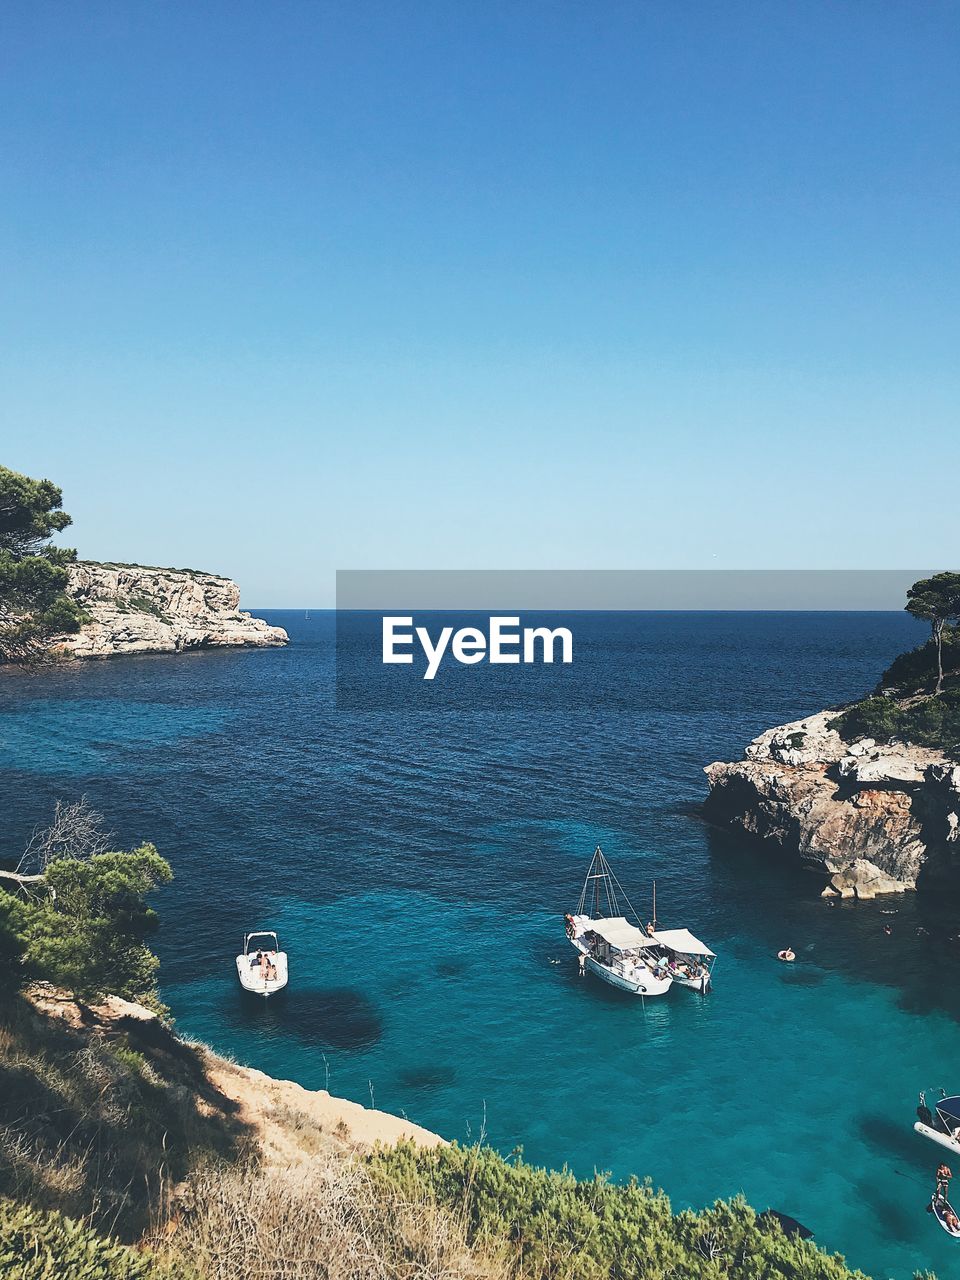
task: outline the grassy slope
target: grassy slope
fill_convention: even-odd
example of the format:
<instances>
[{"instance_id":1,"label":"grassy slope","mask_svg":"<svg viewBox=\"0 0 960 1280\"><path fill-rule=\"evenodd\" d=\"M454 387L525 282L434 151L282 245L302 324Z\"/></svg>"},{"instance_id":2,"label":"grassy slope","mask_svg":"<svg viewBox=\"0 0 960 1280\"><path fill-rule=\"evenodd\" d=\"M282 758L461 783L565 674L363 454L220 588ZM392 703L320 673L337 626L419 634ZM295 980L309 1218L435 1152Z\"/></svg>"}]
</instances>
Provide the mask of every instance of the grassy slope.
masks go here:
<instances>
[{"instance_id":1,"label":"grassy slope","mask_svg":"<svg viewBox=\"0 0 960 1280\"><path fill-rule=\"evenodd\" d=\"M0 1012L0 1194L40 1209L57 1209L126 1240L137 1240L148 1227L166 1186L179 1182L202 1157L236 1160L252 1150L251 1138L236 1115L236 1105L211 1086L200 1053L170 1034L159 1022L120 1018L107 1022L65 1000L66 1017L19 996Z\"/></svg>"}]
</instances>

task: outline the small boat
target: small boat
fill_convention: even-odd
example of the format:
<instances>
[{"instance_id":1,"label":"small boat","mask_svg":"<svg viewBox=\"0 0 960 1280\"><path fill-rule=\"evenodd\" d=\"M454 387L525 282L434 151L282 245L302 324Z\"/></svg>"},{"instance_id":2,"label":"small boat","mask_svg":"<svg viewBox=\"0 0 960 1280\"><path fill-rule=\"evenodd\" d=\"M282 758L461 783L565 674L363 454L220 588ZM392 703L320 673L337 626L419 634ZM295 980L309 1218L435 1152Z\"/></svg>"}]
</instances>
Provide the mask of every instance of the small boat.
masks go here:
<instances>
[{"instance_id":1,"label":"small boat","mask_svg":"<svg viewBox=\"0 0 960 1280\"><path fill-rule=\"evenodd\" d=\"M716 957L712 951L685 928L662 930L658 928L656 910L656 882L654 882L652 922L647 927L646 934L658 944L657 956L675 984L693 989L705 994L712 988L712 972Z\"/></svg>"},{"instance_id":2,"label":"small boat","mask_svg":"<svg viewBox=\"0 0 960 1280\"><path fill-rule=\"evenodd\" d=\"M712 987L712 971L717 956L684 927L670 930L656 930L648 935L660 946L660 957L674 984L694 989L705 995Z\"/></svg>"},{"instance_id":3,"label":"small boat","mask_svg":"<svg viewBox=\"0 0 960 1280\"><path fill-rule=\"evenodd\" d=\"M915 1132L960 1156L960 1096L944 1096L941 1091L942 1096L934 1105L934 1111L927 1105L925 1092L920 1092L918 1105L916 1112L918 1118L914 1125Z\"/></svg>"},{"instance_id":4,"label":"small boat","mask_svg":"<svg viewBox=\"0 0 960 1280\"><path fill-rule=\"evenodd\" d=\"M954 1238L960 1238L960 1219L946 1198L935 1193L931 1200L931 1208L941 1228L949 1235Z\"/></svg>"},{"instance_id":5,"label":"small boat","mask_svg":"<svg viewBox=\"0 0 960 1280\"><path fill-rule=\"evenodd\" d=\"M243 950L236 958L236 968L241 985L246 991L267 997L285 988L288 981L288 967L287 954L279 948L278 937L274 931L252 933L244 935Z\"/></svg>"},{"instance_id":6,"label":"small boat","mask_svg":"<svg viewBox=\"0 0 960 1280\"><path fill-rule=\"evenodd\" d=\"M589 867L576 913L566 915L566 935L579 954L581 970L588 970L607 983L623 991L642 996L662 995L669 991L672 980L658 956L658 945L644 930L629 922L620 910L618 893L636 920L636 914L598 845Z\"/></svg>"}]
</instances>

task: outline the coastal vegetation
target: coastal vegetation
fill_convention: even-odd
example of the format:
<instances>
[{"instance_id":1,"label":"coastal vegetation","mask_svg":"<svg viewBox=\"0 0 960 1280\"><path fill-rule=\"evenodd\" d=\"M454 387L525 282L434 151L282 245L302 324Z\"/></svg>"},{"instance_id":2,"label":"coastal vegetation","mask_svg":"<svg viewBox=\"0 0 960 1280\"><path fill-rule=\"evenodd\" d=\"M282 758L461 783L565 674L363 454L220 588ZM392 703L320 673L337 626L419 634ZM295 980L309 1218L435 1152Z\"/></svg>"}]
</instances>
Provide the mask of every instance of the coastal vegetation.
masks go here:
<instances>
[{"instance_id":1,"label":"coastal vegetation","mask_svg":"<svg viewBox=\"0 0 960 1280\"><path fill-rule=\"evenodd\" d=\"M831 725L848 743L869 736L880 742L898 739L960 755L960 573L941 573L919 581L910 588L905 608L912 616L930 625L930 637L924 644L897 657L883 674L875 691L868 697L844 709Z\"/></svg>"},{"instance_id":2,"label":"coastal vegetation","mask_svg":"<svg viewBox=\"0 0 960 1280\"><path fill-rule=\"evenodd\" d=\"M102 1236L82 1222L71 1219L56 1211L42 1211L7 1200L0 1200L0 1275L25 1280L53 1280L57 1276L78 1280L190 1280L192 1274L181 1266L161 1263L150 1253Z\"/></svg>"},{"instance_id":3,"label":"coastal vegetation","mask_svg":"<svg viewBox=\"0 0 960 1280\"><path fill-rule=\"evenodd\" d=\"M0 466L0 661L32 663L44 656L49 638L78 631L83 613L65 591L68 579L67 566L77 558L73 549L52 546L51 537L71 524L71 517L62 510L62 491L47 479L36 480Z\"/></svg>"},{"instance_id":4,"label":"coastal vegetation","mask_svg":"<svg viewBox=\"0 0 960 1280\"><path fill-rule=\"evenodd\" d=\"M853 1280L863 1274L849 1270L839 1255L830 1256L795 1232L787 1234L773 1214L757 1214L740 1196L698 1212L673 1212L668 1198L648 1182L615 1183L600 1175L582 1181L566 1170L549 1171L531 1166L517 1154L509 1161L488 1148L452 1145L425 1150L408 1143L372 1154L369 1167L389 1186L400 1188L407 1199L434 1204L453 1213L462 1224L467 1244L499 1262L504 1275L527 1280L646 1280L670 1276L671 1280Z\"/></svg>"},{"instance_id":5,"label":"coastal vegetation","mask_svg":"<svg viewBox=\"0 0 960 1280\"><path fill-rule=\"evenodd\" d=\"M153 568L116 562L107 564L78 559L75 549L54 545L53 538L73 523L62 507L62 491L48 479L38 480L0 466L0 664L32 667L41 663L133 653L178 653L202 647L267 647L288 643L286 631L240 610L240 589L231 579L196 569Z\"/></svg>"},{"instance_id":6,"label":"coastal vegetation","mask_svg":"<svg viewBox=\"0 0 960 1280\"><path fill-rule=\"evenodd\" d=\"M173 878L170 866L149 843L130 851L112 851L101 818L82 801L70 806L58 805L53 825L35 835L15 871L0 871L0 958L7 958L8 992L27 979L50 981L84 1001L111 993L159 1008L155 978L158 962L146 942L158 925L158 916L146 896Z\"/></svg>"}]
</instances>

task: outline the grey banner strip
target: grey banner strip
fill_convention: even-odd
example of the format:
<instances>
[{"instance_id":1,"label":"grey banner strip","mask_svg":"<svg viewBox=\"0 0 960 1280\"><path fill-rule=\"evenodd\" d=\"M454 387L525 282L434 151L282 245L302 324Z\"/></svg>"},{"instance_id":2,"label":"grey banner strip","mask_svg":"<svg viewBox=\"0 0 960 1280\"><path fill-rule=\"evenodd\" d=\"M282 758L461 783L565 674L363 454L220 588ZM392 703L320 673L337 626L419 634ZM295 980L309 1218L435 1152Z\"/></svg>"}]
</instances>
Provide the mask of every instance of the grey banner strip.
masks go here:
<instances>
[{"instance_id":1,"label":"grey banner strip","mask_svg":"<svg viewBox=\"0 0 960 1280\"><path fill-rule=\"evenodd\" d=\"M882 611L903 609L907 589L918 579L929 575L931 570L702 570L337 570L337 609L342 610L497 610L670 611L819 610Z\"/></svg>"}]
</instances>

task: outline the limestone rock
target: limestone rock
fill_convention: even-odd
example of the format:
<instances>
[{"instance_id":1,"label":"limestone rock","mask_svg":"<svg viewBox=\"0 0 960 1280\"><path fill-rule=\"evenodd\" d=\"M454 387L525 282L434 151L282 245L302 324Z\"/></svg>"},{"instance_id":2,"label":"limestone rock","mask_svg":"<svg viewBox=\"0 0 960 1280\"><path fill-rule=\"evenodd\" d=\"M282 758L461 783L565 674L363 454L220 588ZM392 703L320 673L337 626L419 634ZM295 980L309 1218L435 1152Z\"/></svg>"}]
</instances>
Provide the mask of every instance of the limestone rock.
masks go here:
<instances>
[{"instance_id":1,"label":"limestone rock","mask_svg":"<svg viewBox=\"0 0 960 1280\"><path fill-rule=\"evenodd\" d=\"M960 879L960 766L937 751L896 742L881 744L867 738L848 746L830 726L838 711L827 711L766 731L746 748L743 761L714 763L705 768L710 788L704 815L724 826L747 833L830 878L829 888L842 897L867 897L915 888L919 881L934 882L946 875Z\"/></svg>"},{"instance_id":2,"label":"limestone rock","mask_svg":"<svg viewBox=\"0 0 960 1280\"><path fill-rule=\"evenodd\" d=\"M70 566L68 590L88 617L79 634L58 638L54 648L65 656L79 658L109 657L124 654L180 652L199 648L242 646L262 647L287 644L287 632L239 610L240 588L230 579L197 571L154 568L141 566L79 562Z\"/></svg>"},{"instance_id":3,"label":"limestone rock","mask_svg":"<svg viewBox=\"0 0 960 1280\"><path fill-rule=\"evenodd\" d=\"M843 895L843 890L849 888L859 899L872 899L879 894L903 892L909 887L906 883L888 875L867 859L855 859L850 865L837 872L831 877L830 886Z\"/></svg>"}]
</instances>

